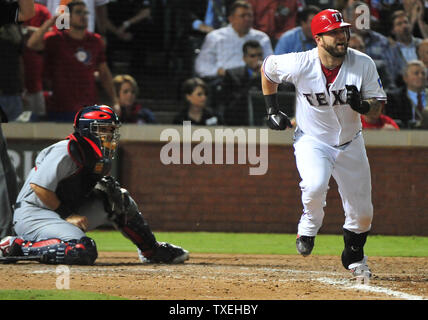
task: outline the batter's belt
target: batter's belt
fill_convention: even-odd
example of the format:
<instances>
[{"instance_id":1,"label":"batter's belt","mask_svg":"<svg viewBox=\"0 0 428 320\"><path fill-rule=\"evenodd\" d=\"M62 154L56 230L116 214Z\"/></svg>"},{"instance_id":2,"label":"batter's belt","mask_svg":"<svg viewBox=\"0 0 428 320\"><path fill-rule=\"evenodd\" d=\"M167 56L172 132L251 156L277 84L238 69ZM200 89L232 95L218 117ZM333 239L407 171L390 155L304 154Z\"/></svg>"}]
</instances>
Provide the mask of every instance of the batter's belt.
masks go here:
<instances>
[{"instance_id":1,"label":"batter's belt","mask_svg":"<svg viewBox=\"0 0 428 320\"><path fill-rule=\"evenodd\" d=\"M332 146L332 147L340 149L343 149L347 147L350 143L361 135L362 131L360 130L359 130L354 137L350 140L342 144ZM300 128L296 128L293 138L294 142L296 142L299 138L305 134Z\"/></svg>"}]
</instances>

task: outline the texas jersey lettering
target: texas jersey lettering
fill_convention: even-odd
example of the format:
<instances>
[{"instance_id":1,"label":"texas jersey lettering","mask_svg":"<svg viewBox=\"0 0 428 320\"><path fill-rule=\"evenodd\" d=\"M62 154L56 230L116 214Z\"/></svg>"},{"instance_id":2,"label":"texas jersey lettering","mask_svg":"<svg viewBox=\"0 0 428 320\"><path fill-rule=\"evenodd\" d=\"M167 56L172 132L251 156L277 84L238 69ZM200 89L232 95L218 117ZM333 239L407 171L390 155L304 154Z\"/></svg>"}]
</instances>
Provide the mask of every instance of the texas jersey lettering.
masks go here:
<instances>
[{"instance_id":1,"label":"texas jersey lettering","mask_svg":"<svg viewBox=\"0 0 428 320\"><path fill-rule=\"evenodd\" d=\"M266 77L272 82L279 84L283 82L292 82L296 88L296 126L305 133L331 146L340 145L351 140L361 129L360 115L353 110L346 102L346 85L355 85L361 93L363 99L375 98L379 100L386 100L386 95L383 89L373 60L363 53L348 47L347 54L333 83L328 86L323 72L318 54L318 47L309 51L279 55L272 55L266 58L263 65L263 70Z\"/></svg>"}]
</instances>

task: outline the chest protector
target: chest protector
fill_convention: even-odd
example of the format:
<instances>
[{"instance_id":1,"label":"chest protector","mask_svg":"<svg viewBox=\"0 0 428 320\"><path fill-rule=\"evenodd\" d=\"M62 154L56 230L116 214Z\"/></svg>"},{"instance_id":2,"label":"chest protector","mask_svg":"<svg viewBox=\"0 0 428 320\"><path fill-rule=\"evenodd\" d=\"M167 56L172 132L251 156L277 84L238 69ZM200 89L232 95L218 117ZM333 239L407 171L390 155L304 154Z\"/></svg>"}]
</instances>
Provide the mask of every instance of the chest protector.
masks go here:
<instances>
[{"instance_id":1,"label":"chest protector","mask_svg":"<svg viewBox=\"0 0 428 320\"><path fill-rule=\"evenodd\" d=\"M73 211L77 210L85 199L87 199L96 184L103 176L108 174L111 169L111 161L103 158L96 154L88 141L77 133L73 133L66 138L69 140L68 147L68 153L76 165L78 166L78 170L72 175L60 181L55 192L61 202Z\"/></svg>"}]
</instances>

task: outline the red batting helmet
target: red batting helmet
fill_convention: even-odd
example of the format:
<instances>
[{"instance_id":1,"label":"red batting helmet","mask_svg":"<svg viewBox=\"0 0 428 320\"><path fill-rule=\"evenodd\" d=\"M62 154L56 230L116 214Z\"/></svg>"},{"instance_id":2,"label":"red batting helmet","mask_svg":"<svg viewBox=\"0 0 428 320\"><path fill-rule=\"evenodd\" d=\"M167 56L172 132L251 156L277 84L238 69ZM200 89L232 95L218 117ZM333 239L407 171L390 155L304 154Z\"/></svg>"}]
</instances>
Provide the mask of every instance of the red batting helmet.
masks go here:
<instances>
[{"instance_id":1,"label":"red batting helmet","mask_svg":"<svg viewBox=\"0 0 428 320\"><path fill-rule=\"evenodd\" d=\"M314 38L318 34L324 33L336 29L346 27L350 27L351 24L344 22L342 15L338 10L332 9L327 9L322 11L315 15L311 23L311 31Z\"/></svg>"}]
</instances>

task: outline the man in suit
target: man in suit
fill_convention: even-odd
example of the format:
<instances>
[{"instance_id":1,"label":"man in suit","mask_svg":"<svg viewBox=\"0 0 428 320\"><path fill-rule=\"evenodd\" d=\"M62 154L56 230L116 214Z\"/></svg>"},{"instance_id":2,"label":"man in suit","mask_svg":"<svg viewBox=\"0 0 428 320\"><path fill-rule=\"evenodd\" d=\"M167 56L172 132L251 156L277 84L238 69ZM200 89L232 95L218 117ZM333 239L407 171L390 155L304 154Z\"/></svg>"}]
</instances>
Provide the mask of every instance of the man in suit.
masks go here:
<instances>
[{"instance_id":1,"label":"man in suit","mask_svg":"<svg viewBox=\"0 0 428 320\"><path fill-rule=\"evenodd\" d=\"M418 60L414 60L407 63L403 72L403 79L405 86L393 91L388 94L388 102L385 110L387 115L394 119L401 128L421 128L423 120L423 114L428 110L427 107L428 91L426 85L426 68L422 61Z\"/></svg>"},{"instance_id":2,"label":"man in suit","mask_svg":"<svg viewBox=\"0 0 428 320\"><path fill-rule=\"evenodd\" d=\"M224 120L225 124L233 126L248 125L248 111L247 96L250 89L255 88L260 91L261 89L260 67L263 59L263 50L259 42L253 40L249 40L243 44L243 59L245 63L245 66L228 69L226 70L224 79L222 85L222 94L223 100L221 104L224 108Z\"/></svg>"}]
</instances>

